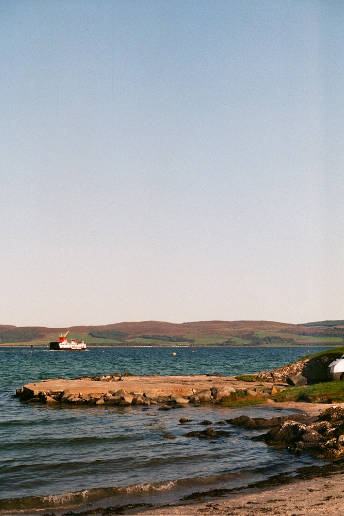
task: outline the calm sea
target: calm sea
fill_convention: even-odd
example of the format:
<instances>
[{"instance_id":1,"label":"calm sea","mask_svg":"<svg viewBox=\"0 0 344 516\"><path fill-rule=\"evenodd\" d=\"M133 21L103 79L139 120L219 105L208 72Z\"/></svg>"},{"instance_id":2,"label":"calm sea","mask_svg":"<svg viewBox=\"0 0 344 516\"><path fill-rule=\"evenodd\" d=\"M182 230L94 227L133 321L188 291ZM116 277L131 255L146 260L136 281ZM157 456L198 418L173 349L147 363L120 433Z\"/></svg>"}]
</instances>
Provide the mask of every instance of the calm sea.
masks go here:
<instances>
[{"instance_id":1,"label":"calm sea","mask_svg":"<svg viewBox=\"0 0 344 516\"><path fill-rule=\"evenodd\" d=\"M107 505L148 502L155 503L175 501L188 494L217 487L229 488L243 486L281 472L288 472L315 462L309 456L296 457L283 450L276 450L250 438L256 433L227 426L220 426L230 432L228 436L209 441L184 436L187 431L204 428L198 425L202 420L209 419L214 423L243 413L254 416L273 416L275 409L261 408L226 409L222 408L183 408L162 413L156 407L140 408L91 407L87 408L53 408L42 405L21 403L14 397L15 389L31 381L57 377L72 378L77 376L130 371L135 374L172 374L217 373L227 375L255 372L283 365L319 348L99 348L81 352L71 352L6 348L0 349L0 514L22 510L24 514L33 514L31 507L52 508L63 508L62 512L79 504ZM178 424L181 417L193 419L186 425Z\"/></svg>"}]
</instances>

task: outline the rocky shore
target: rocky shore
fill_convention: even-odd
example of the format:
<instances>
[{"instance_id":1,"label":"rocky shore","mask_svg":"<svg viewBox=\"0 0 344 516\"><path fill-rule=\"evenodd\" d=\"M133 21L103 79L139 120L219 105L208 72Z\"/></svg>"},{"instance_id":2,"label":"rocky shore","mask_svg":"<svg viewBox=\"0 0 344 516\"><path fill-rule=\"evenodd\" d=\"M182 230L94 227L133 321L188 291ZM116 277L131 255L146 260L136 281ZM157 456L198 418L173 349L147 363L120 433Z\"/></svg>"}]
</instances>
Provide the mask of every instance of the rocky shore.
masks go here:
<instances>
[{"instance_id":1,"label":"rocky shore","mask_svg":"<svg viewBox=\"0 0 344 516\"><path fill-rule=\"evenodd\" d=\"M290 451L297 453L310 453L318 458L335 460L344 458L344 408L341 406L334 406L326 409L316 416L304 414L296 414L268 419L262 418L252 418L245 416L227 420L232 425L254 430L268 430L268 432L255 438L263 441L270 445L285 447Z\"/></svg>"},{"instance_id":2,"label":"rocky shore","mask_svg":"<svg viewBox=\"0 0 344 516\"><path fill-rule=\"evenodd\" d=\"M128 374L122 376L117 373L110 375L78 378L70 380L66 379L52 379L26 384L15 392L21 401L51 404L88 405L115 405L120 406L141 405L146 406L159 404L161 409L168 409L172 407L188 404L198 405L202 403L228 403L240 401L252 402L252 404L265 401L276 388L269 382L258 381L254 382L241 381L233 377L198 375L180 376L136 376ZM284 388L286 384L279 387Z\"/></svg>"}]
</instances>

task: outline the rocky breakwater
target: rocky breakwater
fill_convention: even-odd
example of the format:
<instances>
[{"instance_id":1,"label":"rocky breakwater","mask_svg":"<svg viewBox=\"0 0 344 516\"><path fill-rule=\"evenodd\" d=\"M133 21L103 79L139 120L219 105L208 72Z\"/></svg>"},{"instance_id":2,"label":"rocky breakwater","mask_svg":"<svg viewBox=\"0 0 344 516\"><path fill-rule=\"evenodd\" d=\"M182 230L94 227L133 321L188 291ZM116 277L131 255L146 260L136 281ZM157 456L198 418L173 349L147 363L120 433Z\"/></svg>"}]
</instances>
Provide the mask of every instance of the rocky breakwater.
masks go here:
<instances>
[{"instance_id":1,"label":"rocky breakwater","mask_svg":"<svg viewBox=\"0 0 344 516\"><path fill-rule=\"evenodd\" d=\"M310 453L319 458L336 460L344 458L344 407L334 406L323 411L317 416L311 416L304 414L296 414L283 417L275 417L270 419L260 418L250 418L246 416L242 416L233 419L227 420L230 424L252 430L268 430L268 432L259 436L253 437L253 439L263 440L268 444L287 448L289 450L296 453Z\"/></svg>"},{"instance_id":2,"label":"rocky breakwater","mask_svg":"<svg viewBox=\"0 0 344 516\"><path fill-rule=\"evenodd\" d=\"M271 385L262 383L252 384L247 385L243 382L238 381L233 377L210 376L206 375L178 376L140 376L115 374L102 376L78 378L70 380L66 379L44 380L39 382L26 384L16 391L16 395L24 402L36 402L50 404L88 405L115 405L119 406L140 405L146 406L159 404L161 409L167 409L190 403L196 405L203 403L223 403L237 400L266 399L271 391Z\"/></svg>"}]
</instances>

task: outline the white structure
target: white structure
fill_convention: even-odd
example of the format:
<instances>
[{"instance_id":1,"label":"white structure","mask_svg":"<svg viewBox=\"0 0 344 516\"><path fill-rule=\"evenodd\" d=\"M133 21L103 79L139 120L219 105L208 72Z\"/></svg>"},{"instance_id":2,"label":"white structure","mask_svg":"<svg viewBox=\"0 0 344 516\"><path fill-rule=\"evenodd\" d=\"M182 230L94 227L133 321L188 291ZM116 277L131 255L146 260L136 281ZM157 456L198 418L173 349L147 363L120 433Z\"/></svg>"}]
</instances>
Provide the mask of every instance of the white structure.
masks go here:
<instances>
[{"instance_id":1,"label":"white structure","mask_svg":"<svg viewBox=\"0 0 344 516\"><path fill-rule=\"evenodd\" d=\"M331 375L334 380L344 380L344 354L343 356L330 363L329 366Z\"/></svg>"}]
</instances>

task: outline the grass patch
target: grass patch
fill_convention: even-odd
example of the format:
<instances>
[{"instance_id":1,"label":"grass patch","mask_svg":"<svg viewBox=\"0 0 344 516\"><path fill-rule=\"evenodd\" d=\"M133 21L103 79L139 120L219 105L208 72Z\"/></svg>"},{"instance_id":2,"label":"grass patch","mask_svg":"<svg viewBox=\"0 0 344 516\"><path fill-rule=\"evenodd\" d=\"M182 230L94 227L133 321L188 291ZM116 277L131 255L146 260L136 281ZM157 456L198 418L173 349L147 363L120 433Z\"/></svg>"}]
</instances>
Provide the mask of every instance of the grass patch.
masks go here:
<instances>
[{"instance_id":1,"label":"grass patch","mask_svg":"<svg viewBox=\"0 0 344 516\"><path fill-rule=\"evenodd\" d=\"M223 398L221 402L221 406L224 407L234 408L238 407L254 405L258 405L266 402L267 396L261 393L256 395L246 394L245 392L237 391Z\"/></svg>"},{"instance_id":2,"label":"grass patch","mask_svg":"<svg viewBox=\"0 0 344 516\"><path fill-rule=\"evenodd\" d=\"M312 402L329 403L337 401L344 401L344 382L340 381L332 381L299 387L292 387L274 394L272 397L275 401L303 401Z\"/></svg>"},{"instance_id":3,"label":"grass patch","mask_svg":"<svg viewBox=\"0 0 344 516\"><path fill-rule=\"evenodd\" d=\"M248 398L239 400L230 400L221 402L221 406L223 407L230 408L238 408L246 406L259 405L266 402L266 398L256 397L252 397Z\"/></svg>"},{"instance_id":4,"label":"grass patch","mask_svg":"<svg viewBox=\"0 0 344 516\"><path fill-rule=\"evenodd\" d=\"M239 375L235 376L235 379L238 380L249 382L254 382L258 380L256 375L250 374L242 374L244 375Z\"/></svg>"},{"instance_id":5,"label":"grass patch","mask_svg":"<svg viewBox=\"0 0 344 516\"><path fill-rule=\"evenodd\" d=\"M338 348L324 350L313 354L309 354L301 357L298 361L300 360L304 360L302 361L312 358L316 358L327 355L333 355L344 354L344 347L336 347Z\"/></svg>"}]
</instances>

